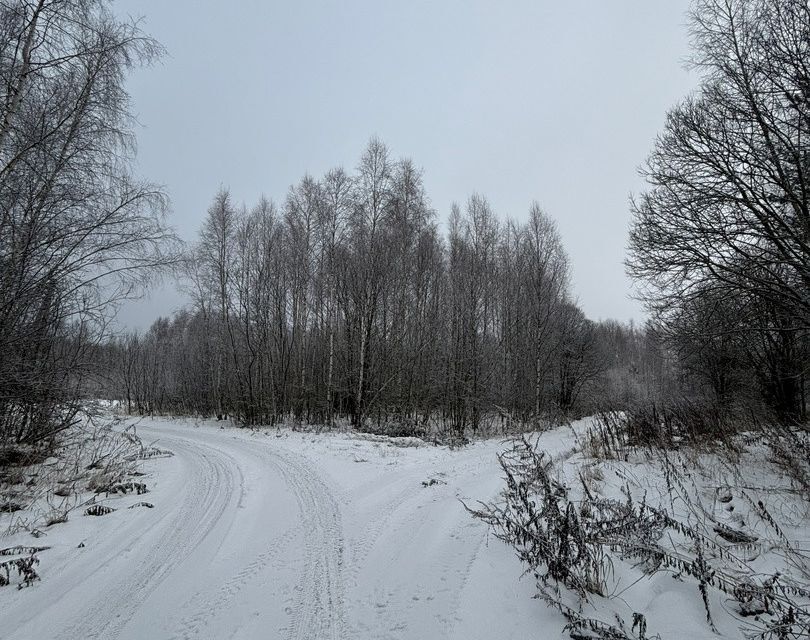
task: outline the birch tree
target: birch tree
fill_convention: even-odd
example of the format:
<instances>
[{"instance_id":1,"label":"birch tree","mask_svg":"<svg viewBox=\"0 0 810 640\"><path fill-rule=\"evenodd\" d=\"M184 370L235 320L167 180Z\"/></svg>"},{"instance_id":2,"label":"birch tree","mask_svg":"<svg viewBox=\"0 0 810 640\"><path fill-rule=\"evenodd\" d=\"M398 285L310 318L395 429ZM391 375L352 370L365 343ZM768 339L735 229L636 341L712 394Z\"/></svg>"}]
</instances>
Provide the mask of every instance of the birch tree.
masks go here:
<instances>
[{"instance_id":1,"label":"birch tree","mask_svg":"<svg viewBox=\"0 0 810 640\"><path fill-rule=\"evenodd\" d=\"M160 56L161 47L134 23L116 19L105 0L38 0L34 2L5 2L0 5L0 353L0 440L40 440L69 424L85 372L80 350L96 339L115 301L137 294L146 277L175 258L174 238L164 223L165 198L158 188L133 176L130 166L134 151L129 98L124 85L127 72Z\"/></svg>"}]
</instances>

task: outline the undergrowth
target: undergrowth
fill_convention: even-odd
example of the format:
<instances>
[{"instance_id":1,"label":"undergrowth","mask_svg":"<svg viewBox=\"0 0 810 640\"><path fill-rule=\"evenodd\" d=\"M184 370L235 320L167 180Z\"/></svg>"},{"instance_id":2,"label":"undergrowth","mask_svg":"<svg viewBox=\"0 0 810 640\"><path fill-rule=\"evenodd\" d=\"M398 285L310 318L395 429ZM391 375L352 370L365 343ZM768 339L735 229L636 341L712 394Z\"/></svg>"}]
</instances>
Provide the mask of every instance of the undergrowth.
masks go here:
<instances>
[{"instance_id":1,"label":"undergrowth","mask_svg":"<svg viewBox=\"0 0 810 640\"><path fill-rule=\"evenodd\" d=\"M719 595L736 617L746 637L773 640L810 638L810 595L806 558L794 548L766 504L741 488L738 493L750 503L751 512L777 541L765 541L713 518L688 470L693 462L657 449L659 470L666 484L668 505L649 504L646 492L636 496L630 482L623 483L619 497L605 497L594 490L596 473L581 466L577 479L578 491L566 486L549 457L523 436L498 457L506 484L501 500L467 508L473 516L489 524L495 536L512 546L537 582L539 597L565 617L570 636L575 639L638 640L660 637L648 634L657 621L647 619L645 611L632 611L629 621L616 614L613 619L583 613L605 609L590 605L618 598L615 574L619 562L645 577L665 572L680 580L693 583L709 629L716 632L714 603ZM592 453L614 459L626 459L631 445L599 420L587 440ZM774 548L790 570L764 573L752 560ZM725 494L718 492L719 506L724 506Z\"/></svg>"},{"instance_id":2,"label":"undergrowth","mask_svg":"<svg viewBox=\"0 0 810 640\"><path fill-rule=\"evenodd\" d=\"M114 510L99 502L120 494L142 495L148 492L146 483L132 479L139 475L138 466L141 460L173 455L151 443L144 443L138 435L136 425L126 425L119 419L88 412L82 420L63 432L58 443L47 453L6 456L4 465L0 466L0 536L10 536L26 532L36 538L46 536L51 528L66 522L76 511L85 515L103 515ZM0 561L0 587L9 584L15 572L20 578L19 586L28 586L39 577L34 567L39 563L38 552L45 548L15 546L0 551L0 557L14 551L21 556Z\"/></svg>"}]
</instances>

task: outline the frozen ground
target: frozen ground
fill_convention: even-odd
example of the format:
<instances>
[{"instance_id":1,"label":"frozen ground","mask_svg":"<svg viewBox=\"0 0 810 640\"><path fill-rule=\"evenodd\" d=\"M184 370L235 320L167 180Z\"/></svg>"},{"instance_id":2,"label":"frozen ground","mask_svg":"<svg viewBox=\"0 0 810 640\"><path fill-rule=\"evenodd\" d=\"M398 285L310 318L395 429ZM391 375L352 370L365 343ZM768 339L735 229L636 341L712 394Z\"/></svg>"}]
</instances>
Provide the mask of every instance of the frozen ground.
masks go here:
<instances>
[{"instance_id":1,"label":"frozen ground","mask_svg":"<svg viewBox=\"0 0 810 640\"><path fill-rule=\"evenodd\" d=\"M27 640L78 638L121 639L260 638L420 638L559 638L563 620L535 599L532 577L519 579L523 569L513 552L468 515L459 500L492 499L503 486L495 454L503 447L499 441L481 442L457 451L431 446L396 446L386 439L369 439L343 434L309 434L286 431L251 432L183 421L144 420L138 427L139 436L175 453L174 457L143 462L148 495L111 498L105 502L118 510L101 518L72 514L69 522L48 528L47 535L35 541L25 532L3 540L3 544L49 545L53 548L40 553L39 580L32 588L0 590L0 637ZM544 435L546 448L561 453L568 439L563 432ZM124 507L146 498L154 509Z\"/></svg>"},{"instance_id":2,"label":"frozen ground","mask_svg":"<svg viewBox=\"0 0 810 640\"><path fill-rule=\"evenodd\" d=\"M140 463L149 494L99 497L116 511L102 517L83 516L81 508L72 510L68 522L41 528L45 535L35 540L26 529L0 538L0 549L18 545L51 547L39 553L41 581L19 591L10 586L0 589L0 637L18 640L81 639L364 639L562 639L564 618L535 598L536 586L511 549L466 512L461 502L498 501L504 484L496 456L509 445L494 439L454 450L414 440L348 434L219 428L216 423L155 419L137 424L139 437L175 454ZM593 495L623 499L631 494L668 510L710 541L704 552L729 579L739 579L748 566L760 582L780 571L782 584L806 584L810 569L807 547L808 505L789 481L775 473L764 451L755 447L731 467L710 453L672 453L665 467L651 451L594 459L587 421L541 434L535 442L554 459L557 477L576 496L586 484ZM755 619L739 617L739 603L727 592L713 590L708 594L715 630L710 628L695 581L676 569L646 575L635 562L616 558L609 579L610 600L593 597L581 612L611 623L615 612L628 621L637 610L646 614L650 638L739 638L758 629ZM753 542L733 545L716 535L718 525L748 534ZM691 548L667 534L661 543L688 560ZM756 511L765 508L780 522L778 534ZM8 529L9 515L0 514L0 533ZM154 508L126 508L146 499Z\"/></svg>"}]
</instances>

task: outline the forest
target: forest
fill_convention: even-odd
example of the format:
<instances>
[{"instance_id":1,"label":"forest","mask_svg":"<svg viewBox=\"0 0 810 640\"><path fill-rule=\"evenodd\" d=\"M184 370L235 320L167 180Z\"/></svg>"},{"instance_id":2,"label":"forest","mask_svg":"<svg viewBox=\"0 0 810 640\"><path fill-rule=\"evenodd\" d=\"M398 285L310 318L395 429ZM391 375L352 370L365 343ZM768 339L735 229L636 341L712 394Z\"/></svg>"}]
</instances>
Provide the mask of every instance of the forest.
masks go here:
<instances>
[{"instance_id":1,"label":"forest","mask_svg":"<svg viewBox=\"0 0 810 640\"><path fill-rule=\"evenodd\" d=\"M418 171L410 160L393 160L383 142L371 140L353 175L336 168L318 181L308 176L291 188L282 206L263 200L250 209L235 204L227 190L216 195L194 246L190 247L180 269L192 305L174 318L159 319L145 335L130 334L105 347L102 353L117 394L132 412L230 415L245 424L273 424L290 419L329 426L346 419L354 426L416 433L437 430L476 434L482 425L513 429L543 424L551 416L586 407L588 390L607 367L608 355L597 341L612 330L589 322L570 297L568 260L552 219L533 203L526 223L500 222L484 197L475 194L449 214L447 238L443 237Z\"/></svg>"},{"instance_id":2,"label":"forest","mask_svg":"<svg viewBox=\"0 0 810 640\"><path fill-rule=\"evenodd\" d=\"M7 92L1 129L3 218L0 320L0 430L5 441L36 441L57 434L88 394L124 401L130 414L225 415L247 425L294 421L408 432L477 433L480 428L518 431L602 409L689 406L715 420L802 422L806 416L808 225L804 138L807 121L805 52L793 43L798 16L759 8L773 35L741 29L740 43L729 43L722 24L701 21L694 64L705 74L703 90L674 108L642 172L651 187L634 198L628 270L637 279L651 314L644 327L587 319L571 294L570 265L552 214L535 202L517 219L500 218L480 193L446 213L433 210L416 161L396 158L381 140L373 137L353 170L336 168L320 178L305 176L277 203L267 198L247 207L225 188L215 194L194 242L182 248L164 218L166 200L159 188L132 176L128 97L122 85L125 70L160 55L160 45L135 28L103 18L97 31L69 30L34 47L43 27L36 12L4 11L6 45L17 48L3 70ZM159 272L176 281L190 302L175 317L158 319L146 333L115 334L109 321L117 301L134 295ZM733 44L746 47L746 57L727 64L724 51Z\"/></svg>"},{"instance_id":3,"label":"forest","mask_svg":"<svg viewBox=\"0 0 810 640\"><path fill-rule=\"evenodd\" d=\"M664 220L650 215L663 191L652 189L637 204L629 269L647 279L666 260L694 260L694 270L672 292L649 294L655 316L643 327L587 319L571 295L569 262L552 217L532 202L525 222L498 219L484 196L474 194L440 223L422 184L421 172L410 159L394 160L384 143L372 138L353 174L337 167L319 180L306 176L291 188L280 206L265 198L251 208L237 204L227 189L216 193L195 242L173 266L191 303L173 318L159 318L145 334L131 333L91 346L91 359L99 366L94 388L103 396L124 402L130 414L226 415L245 425L294 422L332 426L343 420L356 428L408 435L518 432L604 410L673 411L717 434L730 421L795 423L806 418L807 335L793 301L775 297L793 276L780 277L793 248L778 242L755 257L764 275L751 283L752 270L734 263L698 276L699 233L712 237L713 219L682 232L689 238L661 237ZM657 149L650 161L651 182L661 171ZM673 246L690 247L683 255L675 253Z\"/></svg>"}]
</instances>

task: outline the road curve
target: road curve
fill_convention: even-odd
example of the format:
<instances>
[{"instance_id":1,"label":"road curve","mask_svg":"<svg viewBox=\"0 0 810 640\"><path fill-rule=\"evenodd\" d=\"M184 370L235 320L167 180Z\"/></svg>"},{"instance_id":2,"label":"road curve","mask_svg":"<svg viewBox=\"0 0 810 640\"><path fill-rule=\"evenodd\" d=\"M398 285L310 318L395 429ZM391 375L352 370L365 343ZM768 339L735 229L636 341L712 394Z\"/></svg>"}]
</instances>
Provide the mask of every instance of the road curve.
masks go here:
<instances>
[{"instance_id":1,"label":"road curve","mask_svg":"<svg viewBox=\"0 0 810 640\"><path fill-rule=\"evenodd\" d=\"M34 590L2 593L9 596L0 614L0 636L27 640L78 638L113 640L219 638L265 636L284 638L342 638L342 535L339 509L325 482L291 452L277 450L267 438L253 440L231 430L196 429L188 423L163 422L138 426L140 436L174 452L174 458L149 462L146 469L160 467L148 497L155 509L120 509L101 522L82 521L98 531L82 532L82 550L54 549L59 561L50 567L43 556L42 582L36 585L36 607L29 602Z\"/></svg>"},{"instance_id":2,"label":"road curve","mask_svg":"<svg viewBox=\"0 0 810 640\"><path fill-rule=\"evenodd\" d=\"M29 590L0 590L0 637L18 640L84 639L109 640L281 639L302 640L465 638L526 638L526 628L541 628L545 609L537 606L531 581L517 582L522 569L510 550L488 536L486 525L472 519L461 504L494 498L503 486L495 455L503 446L497 441L480 442L458 451L373 438L359 434L305 434L286 430L252 431L160 419L144 421L137 426L140 437L176 454L171 458L146 461L143 466L154 509L126 509L144 496L127 496L111 501L118 510L100 519L73 514L69 523L52 528L45 542L54 548L41 554L41 581ZM560 447L565 440L556 437L548 446Z\"/></svg>"}]
</instances>

